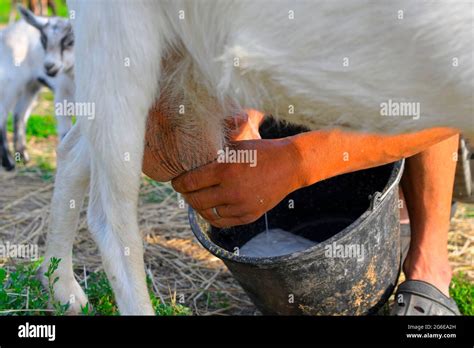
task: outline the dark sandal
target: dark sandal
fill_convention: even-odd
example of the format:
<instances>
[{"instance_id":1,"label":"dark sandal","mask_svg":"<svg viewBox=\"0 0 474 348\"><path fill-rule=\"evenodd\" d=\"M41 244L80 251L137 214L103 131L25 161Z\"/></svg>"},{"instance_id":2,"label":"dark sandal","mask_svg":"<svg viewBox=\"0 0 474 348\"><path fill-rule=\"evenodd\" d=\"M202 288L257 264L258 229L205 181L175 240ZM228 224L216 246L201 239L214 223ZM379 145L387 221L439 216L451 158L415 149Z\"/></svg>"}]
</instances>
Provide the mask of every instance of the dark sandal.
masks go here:
<instances>
[{"instance_id":1,"label":"dark sandal","mask_svg":"<svg viewBox=\"0 0 474 348\"><path fill-rule=\"evenodd\" d=\"M390 315L403 316L415 316L444 315L460 315L459 309L453 299L445 296L441 291L434 286L426 282L417 280L408 280L400 284L395 295L395 303Z\"/></svg>"}]
</instances>

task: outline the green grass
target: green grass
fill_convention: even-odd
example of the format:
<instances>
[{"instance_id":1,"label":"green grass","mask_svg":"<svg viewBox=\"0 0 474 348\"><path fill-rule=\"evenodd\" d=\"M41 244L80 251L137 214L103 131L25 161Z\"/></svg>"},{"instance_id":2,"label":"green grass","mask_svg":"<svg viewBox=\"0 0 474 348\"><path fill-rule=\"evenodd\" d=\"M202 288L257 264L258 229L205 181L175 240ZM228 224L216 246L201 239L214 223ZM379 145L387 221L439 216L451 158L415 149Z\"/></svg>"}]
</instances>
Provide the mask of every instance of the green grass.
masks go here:
<instances>
[{"instance_id":1,"label":"green grass","mask_svg":"<svg viewBox=\"0 0 474 348\"><path fill-rule=\"evenodd\" d=\"M40 93L37 105L33 111L34 113L29 117L26 130L27 137L28 141L31 137L46 138L57 135L57 122L54 113L54 95L50 90L43 88ZM13 117L10 113L7 124L7 130L13 134ZM76 119L73 115L72 122L74 125Z\"/></svg>"},{"instance_id":2,"label":"green grass","mask_svg":"<svg viewBox=\"0 0 474 348\"><path fill-rule=\"evenodd\" d=\"M41 260L37 261L18 265L15 270L11 270L0 267L0 314L5 315L46 315L48 313L49 294L49 290L43 288L40 282L36 277ZM52 263L45 274L49 280L48 288L51 289L57 280L54 276L58 263ZM67 306L51 301L52 306L51 311L58 315L64 314Z\"/></svg>"},{"instance_id":3,"label":"green grass","mask_svg":"<svg viewBox=\"0 0 474 348\"><path fill-rule=\"evenodd\" d=\"M466 275L462 273L458 273L453 277L450 288L450 295L456 302L461 313L461 314L465 315L474 316L474 284L467 279Z\"/></svg>"},{"instance_id":4,"label":"green grass","mask_svg":"<svg viewBox=\"0 0 474 348\"><path fill-rule=\"evenodd\" d=\"M54 173L56 169L55 164L50 161L49 159L44 159L46 158L40 156L36 158L37 166L41 179L45 181L51 181L54 177Z\"/></svg>"},{"instance_id":5,"label":"green grass","mask_svg":"<svg viewBox=\"0 0 474 348\"><path fill-rule=\"evenodd\" d=\"M464 218L474 218L474 205L468 204L466 204L466 209L464 214L463 215Z\"/></svg>"},{"instance_id":6,"label":"green grass","mask_svg":"<svg viewBox=\"0 0 474 348\"><path fill-rule=\"evenodd\" d=\"M22 263L14 266L0 267L0 315L65 315L69 305L64 305L52 300L54 292L53 285L60 279L54 274L61 260L54 258L45 274L48 280L48 288L43 287L37 277L38 272L42 259L37 261ZM82 314L90 316L99 315L119 315L112 289L104 272L100 271L87 274L87 284L86 293L90 302L82 309ZM468 280L465 274L459 273L453 277L450 289L450 295L456 302L462 315L474 316L474 284ZM190 309L173 301L169 304L161 302L152 291L152 281L147 277L151 301L157 315L167 316L176 315L191 315L192 313ZM209 292L205 292L206 299L208 306L215 305L221 308L227 308L229 303L225 296L218 294L214 300ZM85 288L84 281L80 285Z\"/></svg>"},{"instance_id":7,"label":"green grass","mask_svg":"<svg viewBox=\"0 0 474 348\"><path fill-rule=\"evenodd\" d=\"M37 276L42 260L19 264L14 267L0 267L0 315L65 315L69 305L64 305L50 299L54 298L54 284L60 279L54 274L61 259L53 259L45 275L48 280L48 288L43 287ZM89 303L82 309L82 314L90 316L101 315L120 315L118 310L111 287L103 271L87 274L87 287L85 291L89 299ZM151 290L151 282L148 278L148 283L150 288L151 300L157 315L167 316L172 315L192 315L191 310L187 307L173 302L169 304L162 303ZM85 283L80 284L85 289Z\"/></svg>"},{"instance_id":8,"label":"green grass","mask_svg":"<svg viewBox=\"0 0 474 348\"><path fill-rule=\"evenodd\" d=\"M11 7L11 0L0 0L0 24L8 24ZM68 14L68 12L65 0L56 0L57 15L59 16L66 17ZM49 15L51 16L52 15L51 10L49 10ZM17 18L18 20L19 16L17 13Z\"/></svg>"},{"instance_id":9,"label":"green grass","mask_svg":"<svg viewBox=\"0 0 474 348\"><path fill-rule=\"evenodd\" d=\"M40 156L36 156L35 159L36 165L32 166L33 165L26 165L19 163L17 169L19 174L34 173L45 182L52 182L54 178L55 171L56 169L54 161L52 161L44 157Z\"/></svg>"},{"instance_id":10,"label":"green grass","mask_svg":"<svg viewBox=\"0 0 474 348\"><path fill-rule=\"evenodd\" d=\"M230 303L228 298L225 294L220 291L215 292L205 291L204 293L207 307L215 307L223 309L230 307Z\"/></svg>"},{"instance_id":11,"label":"green grass","mask_svg":"<svg viewBox=\"0 0 474 348\"><path fill-rule=\"evenodd\" d=\"M9 15L11 6L11 0L0 0L0 24L7 24L9 19Z\"/></svg>"},{"instance_id":12,"label":"green grass","mask_svg":"<svg viewBox=\"0 0 474 348\"><path fill-rule=\"evenodd\" d=\"M31 115L28 121L26 131L28 141L32 136L42 138L47 138L53 135L57 135L56 128L56 120L54 116L50 115L41 116L39 115ZM7 125L7 129L9 132L13 132L13 121L12 117L9 117Z\"/></svg>"},{"instance_id":13,"label":"green grass","mask_svg":"<svg viewBox=\"0 0 474 348\"><path fill-rule=\"evenodd\" d=\"M46 90L42 93L42 97L43 99L52 103L54 100L54 95L52 91L50 90Z\"/></svg>"}]
</instances>

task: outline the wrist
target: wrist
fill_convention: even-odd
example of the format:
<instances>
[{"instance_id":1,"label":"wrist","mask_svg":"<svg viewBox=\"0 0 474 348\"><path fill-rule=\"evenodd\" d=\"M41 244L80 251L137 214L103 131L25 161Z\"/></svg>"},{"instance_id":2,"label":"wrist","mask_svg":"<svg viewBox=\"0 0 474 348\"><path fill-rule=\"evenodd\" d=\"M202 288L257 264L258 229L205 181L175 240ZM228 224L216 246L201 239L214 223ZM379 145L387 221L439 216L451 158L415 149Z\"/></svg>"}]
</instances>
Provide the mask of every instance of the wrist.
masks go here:
<instances>
[{"instance_id":1,"label":"wrist","mask_svg":"<svg viewBox=\"0 0 474 348\"><path fill-rule=\"evenodd\" d=\"M326 179L344 172L344 168L342 168L341 162L336 154L340 152L341 144L337 132L316 131L301 133L288 138L293 155L296 158L298 177L300 187L305 187Z\"/></svg>"},{"instance_id":2,"label":"wrist","mask_svg":"<svg viewBox=\"0 0 474 348\"><path fill-rule=\"evenodd\" d=\"M288 168L287 168L289 183L292 192L296 190L307 186L311 184L308 177L307 168L305 161L304 153L302 150L301 146L297 140L297 136L292 136L276 140L282 143L284 150L285 157L282 163L288 163Z\"/></svg>"}]
</instances>

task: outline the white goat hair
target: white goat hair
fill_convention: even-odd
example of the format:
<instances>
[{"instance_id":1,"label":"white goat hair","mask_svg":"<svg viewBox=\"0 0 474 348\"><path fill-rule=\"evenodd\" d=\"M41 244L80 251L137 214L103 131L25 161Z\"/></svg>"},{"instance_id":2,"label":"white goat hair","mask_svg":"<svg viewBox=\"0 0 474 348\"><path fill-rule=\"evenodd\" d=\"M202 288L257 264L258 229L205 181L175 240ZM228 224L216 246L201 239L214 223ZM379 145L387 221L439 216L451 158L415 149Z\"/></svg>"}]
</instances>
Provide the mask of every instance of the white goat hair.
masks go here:
<instances>
[{"instance_id":1,"label":"white goat hair","mask_svg":"<svg viewBox=\"0 0 474 348\"><path fill-rule=\"evenodd\" d=\"M146 286L142 242L137 223L137 200L143 156L145 127L148 111L159 96L160 88L166 87L168 100L176 108L184 104L186 112L173 119L177 132L200 135L183 140L183 147L197 159L195 165L206 163L211 153L222 147L225 140L224 118L245 108L255 108L309 128L336 127L382 133L401 133L437 126L457 127L470 135L473 131L472 3L451 1L424 2L402 1L230 1L145 0L133 1L70 1L69 5L76 15L73 24L76 40L76 102L95 104L96 116L93 120L80 118L59 148L59 164L52 206L52 219L44 267L52 256L61 258L55 290L56 298L65 303L72 298L71 311L78 311L87 300L72 272L72 247L80 206L90 182L89 226L103 256L103 262L122 314L153 314ZM421 106L421 118L381 116L381 104L390 100L416 102ZM75 209L70 209L70 202L75 202ZM211 150L201 144L211 144Z\"/></svg>"},{"instance_id":2,"label":"white goat hair","mask_svg":"<svg viewBox=\"0 0 474 348\"><path fill-rule=\"evenodd\" d=\"M20 7L20 11L30 24L23 20L17 22L0 31L0 154L2 158L2 165L8 170L13 170L15 161L19 160L28 161L28 155L25 149L26 145L25 132L26 124L39 91L44 84L55 91L55 104L65 100L73 102L74 88L71 53L61 48L61 41L64 33L68 32L66 20L56 17L50 18L34 16L30 11ZM9 151L6 136L6 125L9 111L13 111L14 121L14 142L16 154L14 162ZM59 137L64 137L71 127L71 117L57 114ZM57 74L54 78L47 75L47 67ZM44 34L45 46L43 48L40 38Z\"/></svg>"}]
</instances>

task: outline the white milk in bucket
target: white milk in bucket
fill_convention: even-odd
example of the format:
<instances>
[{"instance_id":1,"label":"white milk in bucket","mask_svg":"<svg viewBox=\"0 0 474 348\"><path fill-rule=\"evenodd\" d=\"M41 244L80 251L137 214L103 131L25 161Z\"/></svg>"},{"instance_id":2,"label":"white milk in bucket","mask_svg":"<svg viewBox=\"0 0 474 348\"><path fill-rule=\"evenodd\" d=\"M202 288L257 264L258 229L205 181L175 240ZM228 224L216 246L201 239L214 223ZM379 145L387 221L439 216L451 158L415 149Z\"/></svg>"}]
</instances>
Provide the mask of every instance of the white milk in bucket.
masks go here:
<instances>
[{"instance_id":1,"label":"white milk in bucket","mask_svg":"<svg viewBox=\"0 0 474 348\"><path fill-rule=\"evenodd\" d=\"M304 250L317 244L318 243L278 228L272 229L268 229L268 223L266 213L265 215L266 230L252 238L240 248L239 255L253 257L268 257L285 255Z\"/></svg>"}]
</instances>

